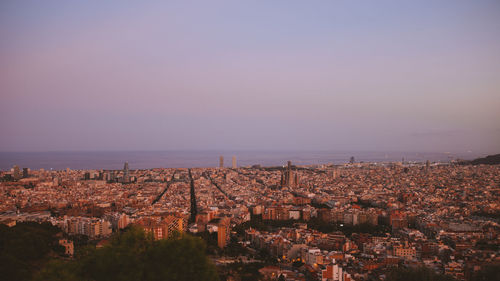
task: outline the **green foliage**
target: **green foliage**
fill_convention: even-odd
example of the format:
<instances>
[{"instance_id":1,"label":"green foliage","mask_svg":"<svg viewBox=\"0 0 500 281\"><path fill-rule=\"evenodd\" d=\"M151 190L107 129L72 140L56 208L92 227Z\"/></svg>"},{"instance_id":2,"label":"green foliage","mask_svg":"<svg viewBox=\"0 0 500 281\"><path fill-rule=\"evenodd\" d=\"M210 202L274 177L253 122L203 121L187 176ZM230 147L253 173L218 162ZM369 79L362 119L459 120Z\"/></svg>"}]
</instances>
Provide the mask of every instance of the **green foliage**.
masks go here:
<instances>
[{"instance_id":1,"label":"green foliage","mask_svg":"<svg viewBox=\"0 0 500 281\"><path fill-rule=\"evenodd\" d=\"M386 281L452 281L456 279L448 275L439 274L432 270L428 268L424 267L419 267L414 269L412 268L402 268L398 267L393 269L389 272L388 272Z\"/></svg>"},{"instance_id":2,"label":"green foliage","mask_svg":"<svg viewBox=\"0 0 500 281\"><path fill-rule=\"evenodd\" d=\"M145 274L143 280L197 280L219 280L214 266L209 261L205 254L205 244L201 239L190 236L185 236L177 240L173 239L157 241L154 247L146 253L146 261Z\"/></svg>"},{"instance_id":3,"label":"green foliage","mask_svg":"<svg viewBox=\"0 0 500 281\"><path fill-rule=\"evenodd\" d=\"M209 231L205 231L194 234L196 237L200 237L206 244L206 253L209 255L218 255L221 253L221 249L218 247L218 243L217 232L210 233Z\"/></svg>"},{"instance_id":4,"label":"green foliage","mask_svg":"<svg viewBox=\"0 0 500 281\"><path fill-rule=\"evenodd\" d=\"M62 254L64 251L63 247L58 244L58 237L55 235L61 231L49 223L44 223L40 224L32 222L24 222L10 228L4 225L0 225L0 276L2 276L2 280L27 280L31 279L32 273L37 270L39 266L43 264L49 255Z\"/></svg>"},{"instance_id":5,"label":"green foliage","mask_svg":"<svg viewBox=\"0 0 500 281\"><path fill-rule=\"evenodd\" d=\"M384 225L373 225L366 223L356 225L352 225L339 223L330 223L324 222L317 218L313 218L307 222L309 228L317 230L321 232L328 233L339 231L343 233L347 236L351 236L354 233L366 233L371 234L375 236L385 236L385 233L390 233L392 229L388 226Z\"/></svg>"},{"instance_id":6,"label":"green foliage","mask_svg":"<svg viewBox=\"0 0 500 281\"><path fill-rule=\"evenodd\" d=\"M235 262L236 263L229 264L221 267L221 280L230 280L230 276L237 276L236 280L240 279L242 281L252 281L261 280L262 278L261 274L259 273L259 269L263 268L267 264L258 262L253 263L249 263Z\"/></svg>"},{"instance_id":7,"label":"green foliage","mask_svg":"<svg viewBox=\"0 0 500 281\"><path fill-rule=\"evenodd\" d=\"M78 266L75 262L67 262L59 260L52 260L39 272L35 276L33 280L36 281L42 281L46 280L57 281L76 281L85 280L76 274Z\"/></svg>"},{"instance_id":8,"label":"green foliage","mask_svg":"<svg viewBox=\"0 0 500 281\"><path fill-rule=\"evenodd\" d=\"M38 274L37 280L93 280L97 281L130 280L161 280L165 281L174 280L218 280L218 276L214 266L205 255L205 245L202 239L187 235L178 235L165 240L154 241L151 235L147 235L139 228L132 227L123 233L114 235L111 239L110 243L102 248L87 251L82 258L74 262L52 262ZM66 279L57 279L64 275Z\"/></svg>"},{"instance_id":9,"label":"green foliage","mask_svg":"<svg viewBox=\"0 0 500 281\"><path fill-rule=\"evenodd\" d=\"M278 261L276 257L272 255L271 254L268 248L262 248L258 250L257 258L265 262L266 264L275 265L279 262Z\"/></svg>"},{"instance_id":10,"label":"green foliage","mask_svg":"<svg viewBox=\"0 0 500 281\"><path fill-rule=\"evenodd\" d=\"M258 218L252 218L252 219L237 226L233 229L241 236L244 235L244 230L251 228L263 231L271 231L281 227L293 227L295 223L300 222L307 223L308 228L317 230L324 233L329 233L338 231L343 232L346 236L350 236L353 233L368 233L377 236L385 236L385 233L391 233L391 227L384 225L372 225L367 223L355 225L351 225L339 223L330 223L322 221L318 218L313 218L309 221L293 220L262 220Z\"/></svg>"},{"instance_id":11,"label":"green foliage","mask_svg":"<svg viewBox=\"0 0 500 281\"><path fill-rule=\"evenodd\" d=\"M143 258L148 247L152 246L151 240L138 228L131 228L130 230L120 235L115 235L111 240L109 245L97 250L82 258L81 263L82 275L91 280L140 280L142 275L144 265Z\"/></svg>"},{"instance_id":12,"label":"green foliage","mask_svg":"<svg viewBox=\"0 0 500 281\"><path fill-rule=\"evenodd\" d=\"M223 250L222 253L225 256L229 256L233 257L244 256L248 254L248 250L242 245L239 243L235 237L231 237L230 241Z\"/></svg>"},{"instance_id":13,"label":"green foliage","mask_svg":"<svg viewBox=\"0 0 500 281\"><path fill-rule=\"evenodd\" d=\"M470 279L472 281L499 281L500 279L500 265L496 264L498 265L490 265L486 266L479 271L473 273Z\"/></svg>"},{"instance_id":14,"label":"green foliage","mask_svg":"<svg viewBox=\"0 0 500 281\"><path fill-rule=\"evenodd\" d=\"M249 221L248 221L236 226L233 230L237 232L240 235L244 235L244 231L247 229L251 228L263 231L272 231L277 228L284 227L293 227L293 225L300 221L294 220L263 220L259 217L254 217Z\"/></svg>"},{"instance_id":15,"label":"green foliage","mask_svg":"<svg viewBox=\"0 0 500 281\"><path fill-rule=\"evenodd\" d=\"M469 163L473 165L485 164L490 165L495 165L500 164L500 154L495 154L497 155L489 155L483 158L478 158L468 162Z\"/></svg>"},{"instance_id":16,"label":"green foliage","mask_svg":"<svg viewBox=\"0 0 500 281\"><path fill-rule=\"evenodd\" d=\"M482 239L482 240L477 241L476 246L475 246L477 249L484 250L498 251L500 248L498 243L494 241L486 239Z\"/></svg>"},{"instance_id":17,"label":"green foliage","mask_svg":"<svg viewBox=\"0 0 500 281\"><path fill-rule=\"evenodd\" d=\"M476 216L487 218L490 218L498 220L500 219L500 212L496 211L497 212L493 212L477 211L479 212L474 212L473 215Z\"/></svg>"}]
</instances>

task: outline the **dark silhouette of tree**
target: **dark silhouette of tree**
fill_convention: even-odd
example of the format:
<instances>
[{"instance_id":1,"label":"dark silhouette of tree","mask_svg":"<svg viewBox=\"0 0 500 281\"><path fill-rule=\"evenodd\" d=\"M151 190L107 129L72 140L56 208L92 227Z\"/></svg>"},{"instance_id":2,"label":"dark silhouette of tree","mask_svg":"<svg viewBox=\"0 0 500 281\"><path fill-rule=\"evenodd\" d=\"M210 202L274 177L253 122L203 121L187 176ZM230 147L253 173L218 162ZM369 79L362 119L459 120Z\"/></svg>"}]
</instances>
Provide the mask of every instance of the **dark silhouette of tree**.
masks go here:
<instances>
[{"instance_id":1,"label":"dark silhouette of tree","mask_svg":"<svg viewBox=\"0 0 500 281\"><path fill-rule=\"evenodd\" d=\"M403 268L399 267L392 270L388 272L386 281L452 281L456 279L448 275L439 274L434 271L430 269L425 267L411 268Z\"/></svg>"},{"instance_id":2,"label":"dark silhouette of tree","mask_svg":"<svg viewBox=\"0 0 500 281\"><path fill-rule=\"evenodd\" d=\"M19 281L26 280L30 280L33 273L38 270L39 266L44 264L49 255L56 256L62 254L64 251L63 247L58 244L58 238L56 235L62 231L48 223L22 222L13 227L8 227L0 223L0 275L2 280L14 280Z\"/></svg>"},{"instance_id":3,"label":"dark silhouette of tree","mask_svg":"<svg viewBox=\"0 0 500 281\"><path fill-rule=\"evenodd\" d=\"M482 269L478 271L473 273L470 279L472 281L499 281L500 279L500 265L496 264L498 265L489 265L482 267Z\"/></svg>"},{"instance_id":4,"label":"dark silhouette of tree","mask_svg":"<svg viewBox=\"0 0 500 281\"><path fill-rule=\"evenodd\" d=\"M77 262L67 262L60 260L52 260L39 272L35 276L34 280L37 281L51 280L52 281L82 281L85 280L75 273L78 268Z\"/></svg>"},{"instance_id":5,"label":"dark silhouette of tree","mask_svg":"<svg viewBox=\"0 0 500 281\"><path fill-rule=\"evenodd\" d=\"M215 267L205 254L205 244L202 239L188 235L182 235L178 234L168 239L154 241L151 235L147 235L140 228L132 227L122 234L117 234L111 239L109 244L99 249L92 250L80 259L73 262L52 262L39 273L36 280L88 280L101 281L126 280L160 280L164 281L175 280L202 280L217 281L218 277ZM63 279L57 276L66 276Z\"/></svg>"}]
</instances>

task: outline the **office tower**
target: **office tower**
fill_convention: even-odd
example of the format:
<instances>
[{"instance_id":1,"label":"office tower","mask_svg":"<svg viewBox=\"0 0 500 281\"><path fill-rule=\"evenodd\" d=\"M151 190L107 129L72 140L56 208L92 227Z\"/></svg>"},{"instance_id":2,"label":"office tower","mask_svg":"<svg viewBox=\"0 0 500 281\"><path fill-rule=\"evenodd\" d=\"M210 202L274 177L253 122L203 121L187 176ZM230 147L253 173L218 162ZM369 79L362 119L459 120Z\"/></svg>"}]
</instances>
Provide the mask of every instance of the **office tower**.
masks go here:
<instances>
[{"instance_id":1,"label":"office tower","mask_svg":"<svg viewBox=\"0 0 500 281\"><path fill-rule=\"evenodd\" d=\"M129 165L127 161L126 163L125 161L124 166L123 172L125 177L128 177L129 173Z\"/></svg>"},{"instance_id":2,"label":"office tower","mask_svg":"<svg viewBox=\"0 0 500 281\"><path fill-rule=\"evenodd\" d=\"M352 164L354 164L355 160L354 156L351 156L349 163Z\"/></svg>"},{"instance_id":3,"label":"office tower","mask_svg":"<svg viewBox=\"0 0 500 281\"><path fill-rule=\"evenodd\" d=\"M128 162L125 162L123 172L123 182L128 182L129 180L129 167Z\"/></svg>"},{"instance_id":4,"label":"office tower","mask_svg":"<svg viewBox=\"0 0 500 281\"><path fill-rule=\"evenodd\" d=\"M428 171L430 166L430 162L428 159L426 162L426 168L425 166L426 171Z\"/></svg>"},{"instance_id":5,"label":"office tower","mask_svg":"<svg viewBox=\"0 0 500 281\"><path fill-rule=\"evenodd\" d=\"M22 177L24 178L28 178L29 176L29 169L27 168L23 168Z\"/></svg>"},{"instance_id":6,"label":"office tower","mask_svg":"<svg viewBox=\"0 0 500 281\"><path fill-rule=\"evenodd\" d=\"M235 169L237 168L236 156L233 156L232 159L232 168Z\"/></svg>"},{"instance_id":7,"label":"office tower","mask_svg":"<svg viewBox=\"0 0 500 281\"><path fill-rule=\"evenodd\" d=\"M219 161L220 159L219 163L220 161L219 166L221 168L225 167L224 166L224 157L222 156L221 155Z\"/></svg>"},{"instance_id":8,"label":"office tower","mask_svg":"<svg viewBox=\"0 0 500 281\"><path fill-rule=\"evenodd\" d=\"M14 165L12 169L13 173L13 178L17 180L18 179L20 179L22 175L21 176L21 172L19 166L15 165Z\"/></svg>"}]
</instances>

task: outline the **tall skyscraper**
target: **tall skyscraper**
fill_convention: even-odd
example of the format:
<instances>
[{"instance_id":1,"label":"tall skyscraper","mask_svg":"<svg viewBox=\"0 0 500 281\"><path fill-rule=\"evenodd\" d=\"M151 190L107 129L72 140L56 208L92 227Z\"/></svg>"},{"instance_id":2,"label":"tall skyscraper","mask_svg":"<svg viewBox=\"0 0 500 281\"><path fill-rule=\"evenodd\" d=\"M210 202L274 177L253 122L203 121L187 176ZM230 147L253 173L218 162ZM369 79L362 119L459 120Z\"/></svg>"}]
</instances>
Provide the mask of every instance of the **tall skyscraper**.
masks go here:
<instances>
[{"instance_id":1,"label":"tall skyscraper","mask_svg":"<svg viewBox=\"0 0 500 281\"><path fill-rule=\"evenodd\" d=\"M220 161L219 166L221 168L225 167L224 166L224 157L222 156L221 155L219 161L220 159L219 163Z\"/></svg>"},{"instance_id":2,"label":"tall skyscraper","mask_svg":"<svg viewBox=\"0 0 500 281\"><path fill-rule=\"evenodd\" d=\"M128 162L125 162L123 172L123 182L128 182L129 180L129 166Z\"/></svg>"},{"instance_id":3,"label":"tall skyscraper","mask_svg":"<svg viewBox=\"0 0 500 281\"><path fill-rule=\"evenodd\" d=\"M129 171L129 166L128 162L125 162L124 165L124 170L123 168L124 175L127 175L128 177Z\"/></svg>"},{"instance_id":4,"label":"tall skyscraper","mask_svg":"<svg viewBox=\"0 0 500 281\"><path fill-rule=\"evenodd\" d=\"M232 159L232 168L235 169L237 168L236 156L233 156Z\"/></svg>"}]
</instances>

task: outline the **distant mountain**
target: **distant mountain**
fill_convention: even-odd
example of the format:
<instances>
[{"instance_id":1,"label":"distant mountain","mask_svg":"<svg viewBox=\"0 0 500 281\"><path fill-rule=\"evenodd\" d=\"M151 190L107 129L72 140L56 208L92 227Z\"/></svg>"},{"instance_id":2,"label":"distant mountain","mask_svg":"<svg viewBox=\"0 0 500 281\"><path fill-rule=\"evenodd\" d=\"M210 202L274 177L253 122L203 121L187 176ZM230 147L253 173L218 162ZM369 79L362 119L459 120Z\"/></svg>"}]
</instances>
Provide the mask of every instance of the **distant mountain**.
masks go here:
<instances>
[{"instance_id":1,"label":"distant mountain","mask_svg":"<svg viewBox=\"0 0 500 281\"><path fill-rule=\"evenodd\" d=\"M478 158L471 161L467 161L466 164L470 164L474 165L483 164L491 165L500 164L500 154L495 154L497 155L489 155L483 158Z\"/></svg>"}]
</instances>

